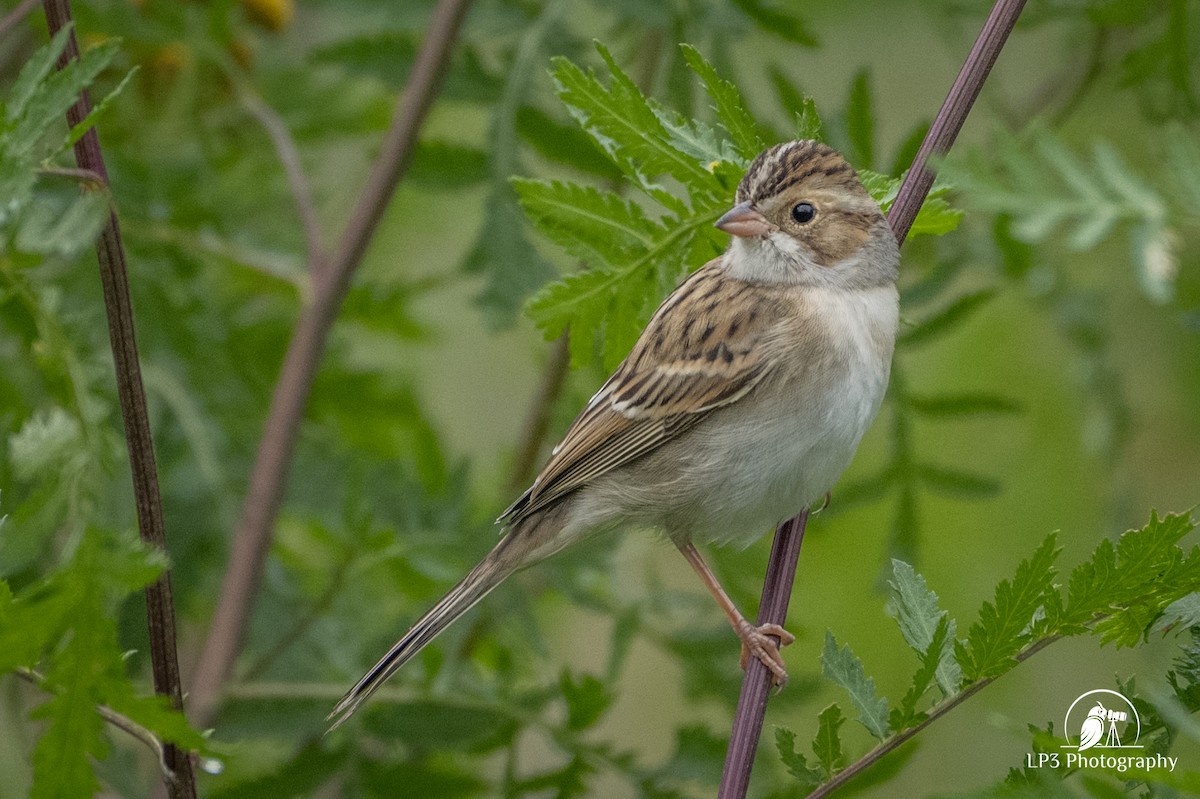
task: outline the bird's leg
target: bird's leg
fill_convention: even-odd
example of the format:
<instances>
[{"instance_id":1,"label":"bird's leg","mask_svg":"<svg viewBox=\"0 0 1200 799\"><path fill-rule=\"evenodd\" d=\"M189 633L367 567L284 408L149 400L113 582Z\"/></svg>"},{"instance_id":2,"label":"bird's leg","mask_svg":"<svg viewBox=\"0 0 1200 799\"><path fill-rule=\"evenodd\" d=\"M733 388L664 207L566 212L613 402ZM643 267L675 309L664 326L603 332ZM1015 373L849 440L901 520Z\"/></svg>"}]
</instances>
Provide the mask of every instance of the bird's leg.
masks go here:
<instances>
[{"instance_id":1,"label":"bird's leg","mask_svg":"<svg viewBox=\"0 0 1200 799\"><path fill-rule=\"evenodd\" d=\"M678 547L727 616L734 630L742 641L741 666L745 670L749 655L753 655L774 674L774 684L781 690L786 685L788 677L785 665L779 650L779 646L786 646L795 640L794 636L778 624L753 625L741 614L691 541L683 543L676 542Z\"/></svg>"}]
</instances>

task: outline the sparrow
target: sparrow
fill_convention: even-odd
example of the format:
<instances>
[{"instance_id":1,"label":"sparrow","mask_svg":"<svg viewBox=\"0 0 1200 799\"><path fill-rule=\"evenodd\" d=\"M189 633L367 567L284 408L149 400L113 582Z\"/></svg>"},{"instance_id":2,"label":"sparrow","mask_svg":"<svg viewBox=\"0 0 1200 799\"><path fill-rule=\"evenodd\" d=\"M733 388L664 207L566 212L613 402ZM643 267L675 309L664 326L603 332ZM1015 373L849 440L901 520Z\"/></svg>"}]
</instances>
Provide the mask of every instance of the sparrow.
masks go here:
<instances>
[{"instance_id":1,"label":"sparrow","mask_svg":"<svg viewBox=\"0 0 1200 799\"><path fill-rule=\"evenodd\" d=\"M778 625L755 626L738 611L694 546L696 542L748 544L827 494L851 459L860 440L877 413L888 382L898 323L898 245L881 211L845 158L823 143L806 140L774 145L754 159L737 189L734 204L715 224L733 238L724 253L692 273L661 303L627 357L577 416L530 487L498 519L505 533L495 548L430 610L345 694L327 718L336 729L403 664L510 575L590 536L627 526L657 528L678 547L725 613L742 643L742 666L752 654L770 669L779 688L788 677L774 635L785 645L795 639Z\"/></svg>"}]
</instances>

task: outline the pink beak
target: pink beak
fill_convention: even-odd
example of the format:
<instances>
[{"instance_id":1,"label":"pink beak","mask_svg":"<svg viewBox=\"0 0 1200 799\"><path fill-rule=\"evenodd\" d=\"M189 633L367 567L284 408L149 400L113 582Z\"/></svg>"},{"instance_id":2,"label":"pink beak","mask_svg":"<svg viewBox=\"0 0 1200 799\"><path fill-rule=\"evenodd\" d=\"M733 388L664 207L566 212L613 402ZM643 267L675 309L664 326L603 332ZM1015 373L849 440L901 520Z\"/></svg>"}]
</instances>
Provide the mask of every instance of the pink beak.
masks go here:
<instances>
[{"instance_id":1,"label":"pink beak","mask_svg":"<svg viewBox=\"0 0 1200 799\"><path fill-rule=\"evenodd\" d=\"M741 238L767 235L770 230L770 224L761 214L752 208L748 201L734 206L714 223L717 228L734 236Z\"/></svg>"}]
</instances>

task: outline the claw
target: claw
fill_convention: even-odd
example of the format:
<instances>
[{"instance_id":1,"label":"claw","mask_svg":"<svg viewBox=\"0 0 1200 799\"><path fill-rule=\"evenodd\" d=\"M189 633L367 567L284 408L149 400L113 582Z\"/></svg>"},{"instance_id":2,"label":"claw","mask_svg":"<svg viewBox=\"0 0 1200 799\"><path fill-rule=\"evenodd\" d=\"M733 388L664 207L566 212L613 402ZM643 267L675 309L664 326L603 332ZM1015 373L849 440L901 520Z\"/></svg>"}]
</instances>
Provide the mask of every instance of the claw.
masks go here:
<instances>
[{"instance_id":1,"label":"claw","mask_svg":"<svg viewBox=\"0 0 1200 799\"><path fill-rule=\"evenodd\" d=\"M774 624L764 624L756 627L746 620L742 620L738 627L738 634L742 641L742 646L740 663L743 670L747 667L749 656L754 655L773 675L773 682L779 692L784 688L788 680L787 670L779 650L781 646L789 645L795 641L795 637L780 625ZM779 638L778 645L769 635Z\"/></svg>"}]
</instances>

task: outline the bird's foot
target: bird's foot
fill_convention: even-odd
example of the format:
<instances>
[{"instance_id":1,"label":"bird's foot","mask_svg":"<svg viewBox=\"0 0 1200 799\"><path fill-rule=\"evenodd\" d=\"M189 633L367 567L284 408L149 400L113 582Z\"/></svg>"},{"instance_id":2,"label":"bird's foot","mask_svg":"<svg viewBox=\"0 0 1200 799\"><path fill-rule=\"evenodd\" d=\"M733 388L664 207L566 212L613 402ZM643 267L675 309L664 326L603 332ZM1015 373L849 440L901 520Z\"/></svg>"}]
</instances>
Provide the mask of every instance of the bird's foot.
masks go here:
<instances>
[{"instance_id":1,"label":"bird's foot","mask_svg":"<svg viewBox=\"0 0 1200 799\"><path fill-rule=\"evenodd\" d=\"M756 627L743 618L738 626L737 631L742 641L742 646L740 663L743 670L747 667L749 656L753 654L773 675L773 681L778 691L783 689L789 678L779 649L794 642L796 638L779 624L764 624ZM778 645L769 635L779 638Z\"/></svg>"}]
</instances>

